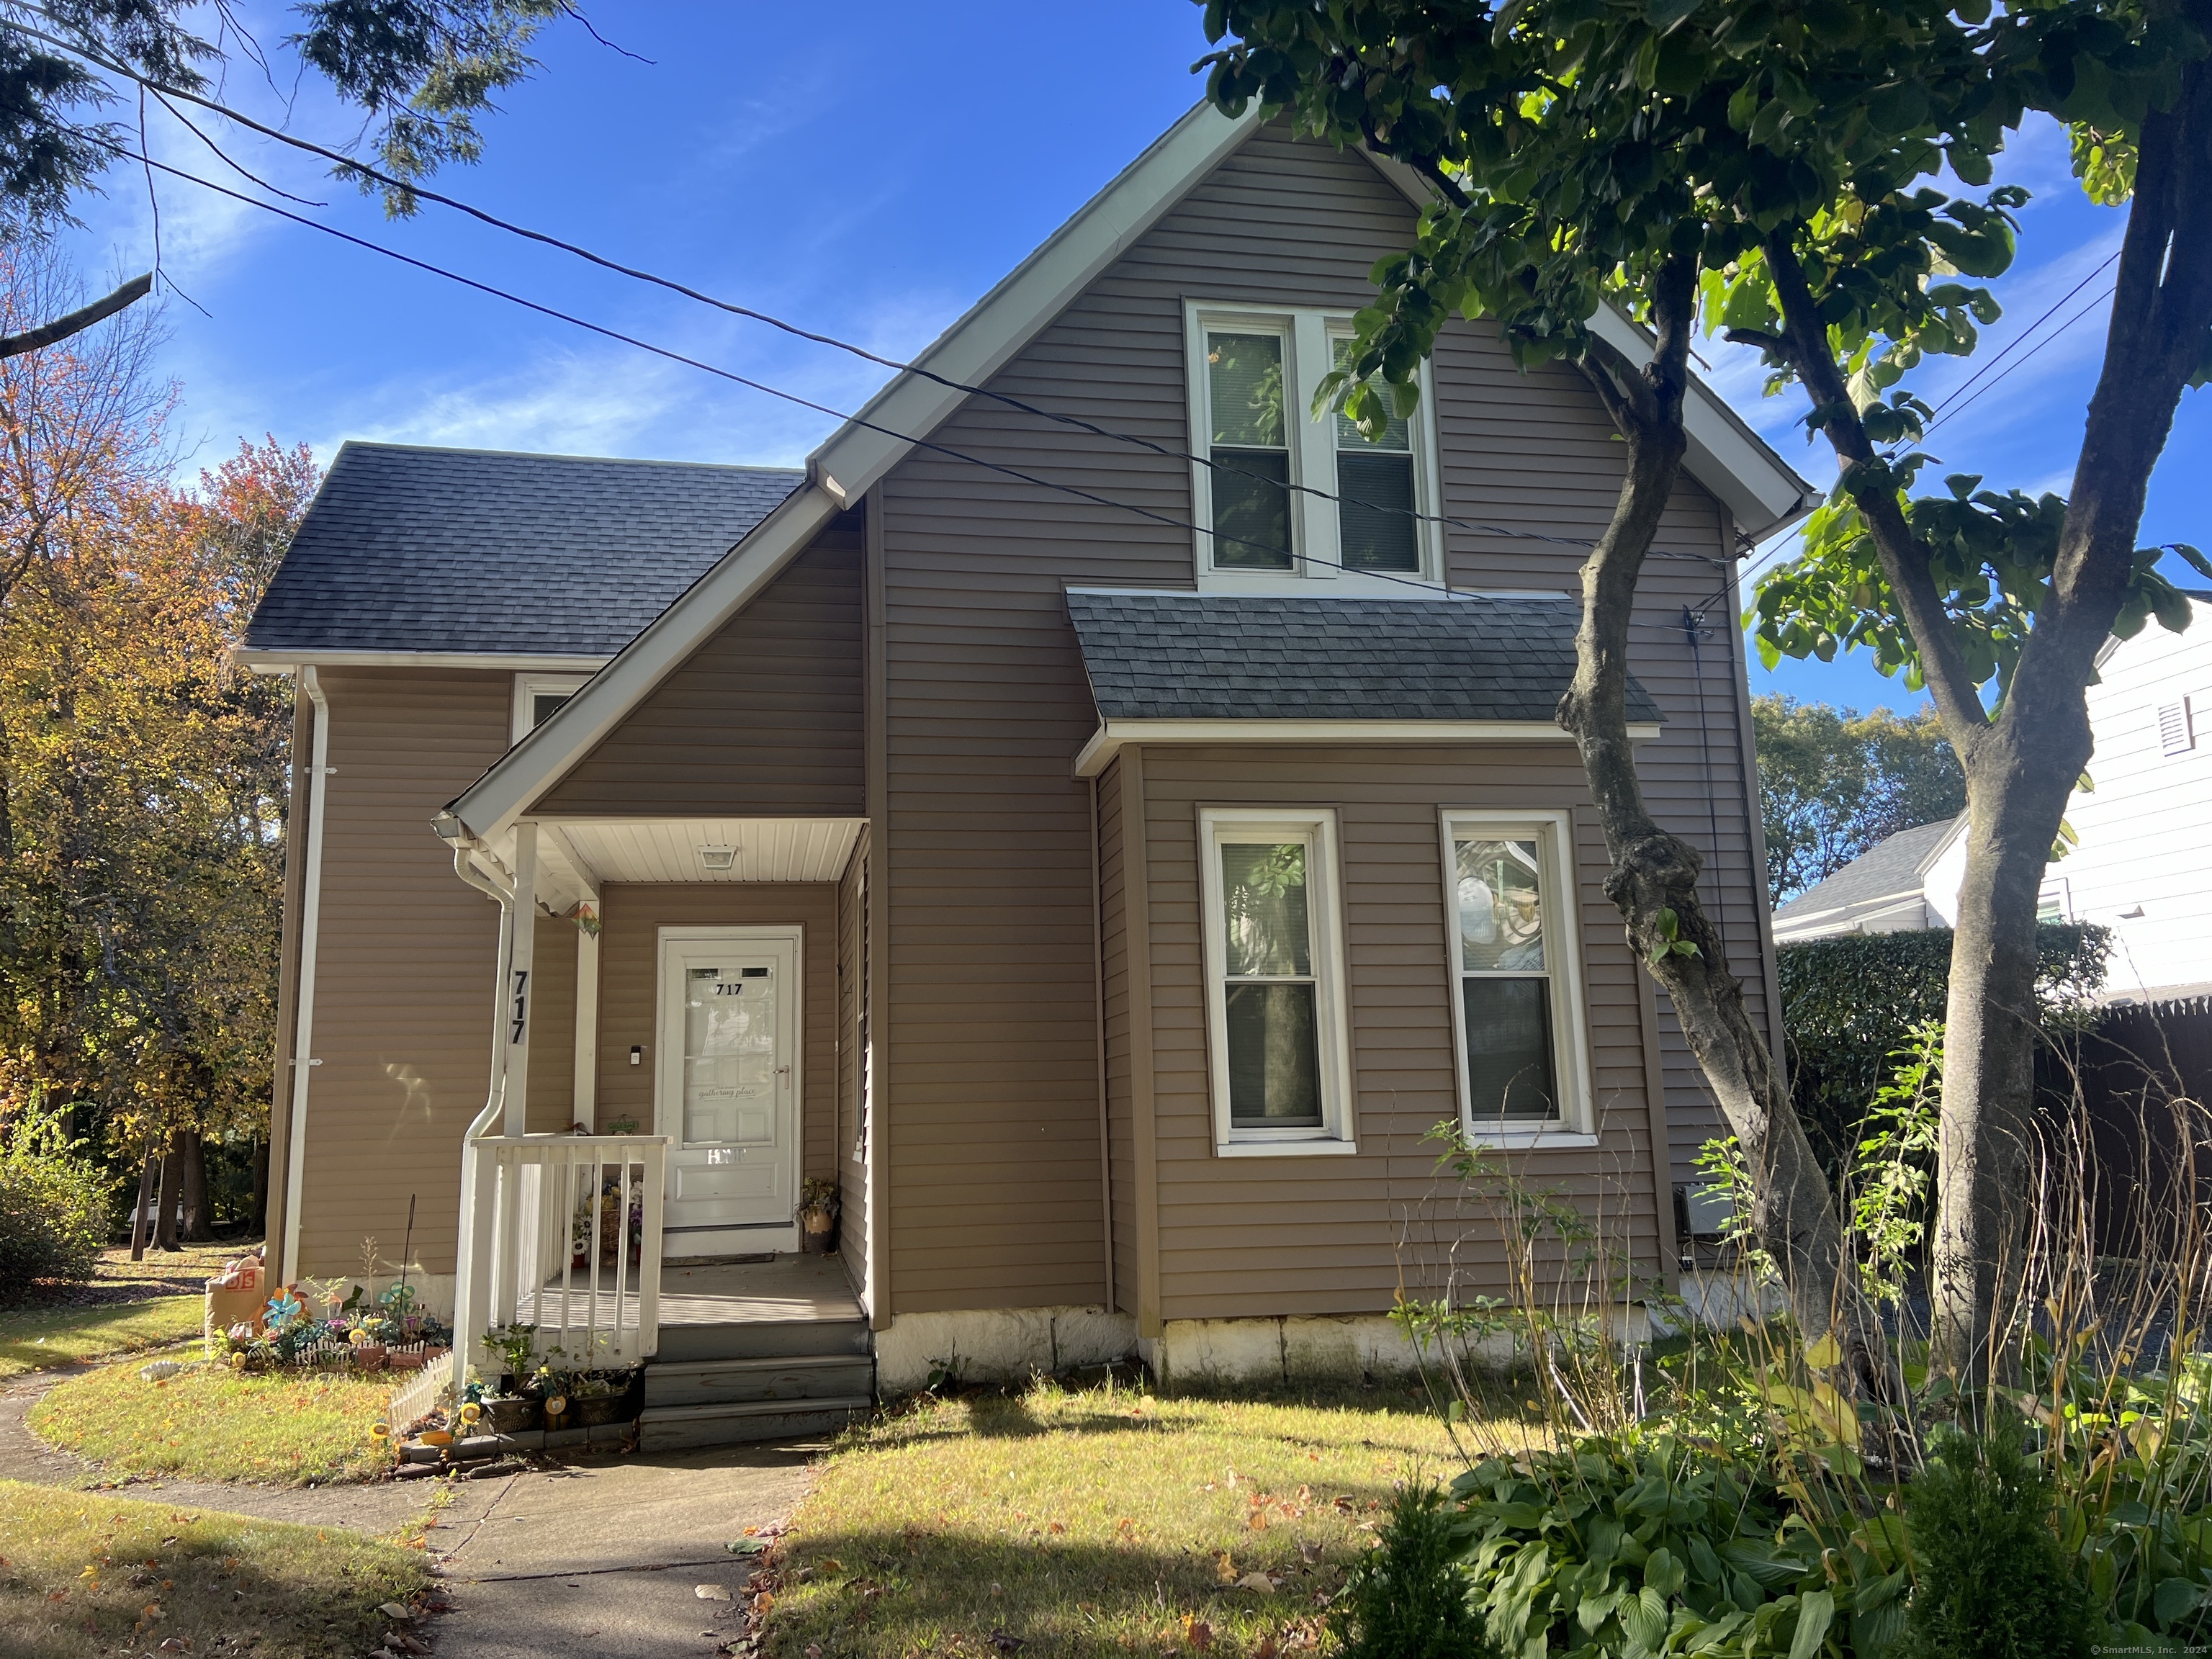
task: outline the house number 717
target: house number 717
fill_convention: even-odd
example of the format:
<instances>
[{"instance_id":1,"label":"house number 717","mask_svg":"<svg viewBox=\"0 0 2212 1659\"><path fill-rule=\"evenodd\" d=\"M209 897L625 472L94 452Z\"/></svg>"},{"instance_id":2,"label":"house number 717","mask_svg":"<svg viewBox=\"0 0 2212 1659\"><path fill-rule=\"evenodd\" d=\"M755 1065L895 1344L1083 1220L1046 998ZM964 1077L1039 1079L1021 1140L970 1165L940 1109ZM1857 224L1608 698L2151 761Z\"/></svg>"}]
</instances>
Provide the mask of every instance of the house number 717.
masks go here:
<instances>
[{"instance_id":1,"label":"house number 717","mask_svg":"<svg viewBox=\"0 0 2212 1659\"><path fill-rule=\"evenodd\" d=\"M512 970L514 981L513 1010L510 1039L511 1044L520 1044L524 1041L527 1022L527 983L531 970L519 969Z\"/></svg>"}]
</instances>

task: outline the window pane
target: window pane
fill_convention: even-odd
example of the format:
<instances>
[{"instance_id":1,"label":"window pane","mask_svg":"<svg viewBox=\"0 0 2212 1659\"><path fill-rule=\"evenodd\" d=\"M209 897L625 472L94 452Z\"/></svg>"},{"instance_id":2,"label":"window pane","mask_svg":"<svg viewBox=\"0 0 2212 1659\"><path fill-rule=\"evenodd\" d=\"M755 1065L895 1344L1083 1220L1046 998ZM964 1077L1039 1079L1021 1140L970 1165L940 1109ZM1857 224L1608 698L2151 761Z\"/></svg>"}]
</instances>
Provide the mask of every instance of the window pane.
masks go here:
<instances>
[{"instance_id":1,"label":"window pane","mask_svg":"<svg viewBox=\"0 0 2212 1659\"><path fill-rule=\"evenodd\" d=\"M1468 971L1541 971L1546 966L1537 844L1531 840L1455 839L1457 894L1463 965Z\"/></svg>"},{"instance_id":2,"label":"window pane","mask_svg":"<svg viewBox=\"0 0 2212 1659\"><path fill-rule=\"evenodd\" d=\"M1211 480L1214 539L1213 562L1217 568L1290 569L1292 566L1288 489L1289 459L1286 452L1215 448L1212 458L1220 464L1212 471Z\"/></svg>"},{"instance_id":3,"label":"window pane","mask_svg":"<svg viewBox=\"0 0 2212 1659\"><path fill-rule=\"evenodd\" d=\"M1312 984L1237 984L1227 987L1226 1018L1231 1123L1276 1127L1318 1126L1322 1121L1315 1006L1316 988Z\"/></svg>"},{"instance_id":4,"label":"window pane","mask_svg":"<svg viewBox=\"0 0 2212 1659\"><path fill-rule=\"evenodd\" d=\"M1462 980L1471 1110L1478 1128L1484 1119L1540 1120L1556 1117L1548 983L1545 979L1469 978Z\"/></svg>"},{"instance_id":5,"label":"window pane","mask_svg":"<svg viewBox=\"0 0 2212 1659\"><path fill-rule=\"evenodd\" d=\"M1212 428L1209 443L1271 448L1285 446L1283 362L1283 339L1273 334L1208 333L1207 341Z\"/></svg>"},{"instance_id":6,"label":"window pane","mask_svg":"<svg viewBox=\"0 0 2212 1659\"><path fill-rule=\"evenodd\" d=\"M532 729L542 724L573 696L573 693L550 693L541 692L533 694L532 702Z\"/></svg>"},{"instance_id":7,"label":"window pane","mask_svg":"<svg viewBox=\"0 0 2212 1659\"><path fill-rule=\"evenodd\" d=\"M1306 847L1300 842L1278 844L1223 843L1220 849L1224 915L1226 974L1231 977L1309 976L1312 971L1307 893Z\"/></svg>"},{"instance_id":8,"label":"window pane","mask_svg":"<svg viewBox=\"0 0 2212 1659\"><path fill-rule=\"evenodd\" d=\"M1419 572L1419 558L1412 456L1405 454L1346 453L1340 452L1338 464L1340 557L1346 567L1359 569Z\"/></svg>"}]
</instances>

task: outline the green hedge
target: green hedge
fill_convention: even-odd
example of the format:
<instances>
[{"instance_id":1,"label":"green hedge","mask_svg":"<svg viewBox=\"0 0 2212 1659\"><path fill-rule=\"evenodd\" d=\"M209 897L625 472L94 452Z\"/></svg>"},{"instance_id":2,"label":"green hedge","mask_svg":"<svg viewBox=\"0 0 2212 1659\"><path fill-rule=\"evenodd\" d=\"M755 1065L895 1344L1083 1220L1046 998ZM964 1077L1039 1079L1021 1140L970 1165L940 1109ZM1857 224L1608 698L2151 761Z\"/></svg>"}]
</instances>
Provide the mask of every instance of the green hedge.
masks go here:
<instances>
[{"instance_id":1,"label":"green hedge","mask_svg":"<svg viewBox=\"0 0 2212 1659\"><path fill-rule=\"evenodd\" d=\"M1954 933L1949 928L1845 936L1779 946L1778 958L1788 1036L1793 1097L1817 1152L1833 1171L1854 1144L1868 1102L1892 1068L1889 1058L1914 1024L1944 1019ZM2039 998L2047 1024L2063 1026L2081 1024L2093 994L2102 986L2110 951L2110 930L2087 923L2044 923L2038 927Z\"/></svg>"},{"instance_id":2,"label":"green hedge","mask_svg":"<svg viewBox=\"0 0 2212 1659\"><path fill-rule=\"evenodd\" d=\"M89 1279L107 1237L117 1181L80 1153L82 1143L64 1143L56 1115L31 1110L0 1129L0 1308L27 1300L42 1284Z\"/></svg>"}]
</instances>

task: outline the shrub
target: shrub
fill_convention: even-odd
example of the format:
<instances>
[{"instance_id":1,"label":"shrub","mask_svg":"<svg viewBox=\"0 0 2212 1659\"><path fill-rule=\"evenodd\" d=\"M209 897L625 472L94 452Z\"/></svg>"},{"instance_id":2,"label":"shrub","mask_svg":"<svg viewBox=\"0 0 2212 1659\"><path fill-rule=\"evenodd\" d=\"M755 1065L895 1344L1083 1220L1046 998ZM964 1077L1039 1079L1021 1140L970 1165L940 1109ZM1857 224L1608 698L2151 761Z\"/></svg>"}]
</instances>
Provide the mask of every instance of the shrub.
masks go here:
<instances>
[{"instance_id":1,"label":"shrub","mask_svg":"<svg viewBox=\"0 0 2212 1659\"><path fill-rule=\"evenodd\" d=\"M1897 1659L2084 1659L2103 1632L2052 1525L2052 1485L2025 1456L2016 1425L1978 1437L1956 1431L1941 1441L1908 1489L1907 1518L1918 1582L1907 1609L1907 1631Z\"/></svg>"},{"instance_id":2,"label":"shrub","mask_svg":"<svg viewBox=\"0 0 2212 1659\"><path fill-rule=\"evenodd\" d=\"M0 1150L0 1306L20 1302L30 1296L40 1281L82 1281L89 1278L107 1237L115 1180L79 1153L83 1142L64 1142L58 1113L28 1109L7 1127Z\"/></svg>"},{"instance_id":3,"label":"shrub","mask_svg":"<svg viewBox=\"0 0 2212 1659\"><path fill-rule=\"evenodd\" d=\"M1469 1577L1461 1559L1464 1530L1443 1492L1433 1486L1411 1486L1400 1490L1380 1530L1377 1547L1354 1562L1344 1587L1332 1604L1331 1624L1341 1644L1341 1659L1493 1659L1497 1650L1484 1638L1482 1618L1469 1602Z\"/></svg>"},{"instance_id":4,"label":"shrub","mask_svg":"<svg viewBox=\"0 0 2212 1659\"><path fill-rule=\"evenodd\" d=\"M1777 951L1778 978L1785 1011L1793 1098L1817 1152L1832 1171L1838 1171L1855 1140L1866 1103L1889 1078L1892 1053L1905 1045L1913 1027L1945 1018L1954 932L1942 928L1881 934L1856 934L1782 945ZM2103 981L2110 950L2110 930L2087 924L2045 923L2038 926L2038 999L2047 1024L2078 1023Z\"/></svg>"}]
</instances>

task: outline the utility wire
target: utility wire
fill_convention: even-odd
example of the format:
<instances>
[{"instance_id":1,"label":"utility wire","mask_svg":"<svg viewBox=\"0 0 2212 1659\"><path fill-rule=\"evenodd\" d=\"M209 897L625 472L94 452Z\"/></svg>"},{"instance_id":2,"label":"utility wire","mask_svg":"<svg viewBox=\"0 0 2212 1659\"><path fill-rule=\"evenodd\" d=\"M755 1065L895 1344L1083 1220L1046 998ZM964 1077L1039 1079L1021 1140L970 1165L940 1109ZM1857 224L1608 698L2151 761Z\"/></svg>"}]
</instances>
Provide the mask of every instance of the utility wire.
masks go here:
<instances>
[{"instance_id":1,"label":"utility wire","mask_svg":"<svg viewBox=\"0 0 2212 1659\"><path fill-rule=\"evenodd\" d=\"M1425 523L1445 525L1484 536L1591 549L1594 541L1492 525L1347 496L1301 483L1285 483L1231 464L1045 408L1000 392L948 377L913 362L895 358L747 306L719 298L672 278L613 259L575 243L501 217L458 198L395 178L349 155L276 128L201 94L144 76L93 47L17 24L21 32L148 89L189 130L214 149L213 143L168 103L172 98L187 101L282 143L331 161L348 173L456 211L502 232L556 249L608 271L670 291L701 304L846 353L896 373L912 374L964 395L980 396L1026 414L1160 455L1287 489L1292 493ZM1724 564L1711 556L1655 548L1659 556ZM63 27L67 24L35 5L24 6ZM241 174L246 171L217 149L217 155ZM255 179L277 195L289 194Z\"/></svg>"}]
</instances>

